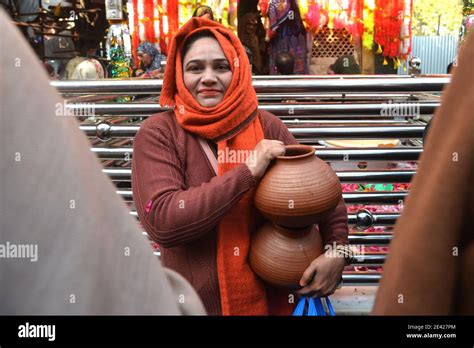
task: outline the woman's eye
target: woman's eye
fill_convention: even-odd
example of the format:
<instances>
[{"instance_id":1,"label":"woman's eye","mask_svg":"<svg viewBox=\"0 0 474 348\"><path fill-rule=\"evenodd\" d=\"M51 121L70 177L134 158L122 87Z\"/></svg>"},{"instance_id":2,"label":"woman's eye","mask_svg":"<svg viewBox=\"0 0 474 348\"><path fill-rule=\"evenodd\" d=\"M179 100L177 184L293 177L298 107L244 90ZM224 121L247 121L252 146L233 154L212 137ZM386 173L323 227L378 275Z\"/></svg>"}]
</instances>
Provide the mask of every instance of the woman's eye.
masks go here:
<instances>
[{"instance_id":1,"label":"woman's eye","mask_svg":"<svg viewBox=\"0 0 474 348\"><path fill-rule=\"evenodd\" d=\"M218 70L225 71L227 71L231 68L226 64L222 64L218 66Z\"/></svg>"},{"instance_id":2,"label":"woman's eye","mask_svg":"<svg viewBox=\"0 0 474 348\"><path fill-rule=\"evenodd\" d=\"M189 66L187 70L191 72L196 72L201 70L202 69L198 66Z\"/></svg>"}]
</instances>

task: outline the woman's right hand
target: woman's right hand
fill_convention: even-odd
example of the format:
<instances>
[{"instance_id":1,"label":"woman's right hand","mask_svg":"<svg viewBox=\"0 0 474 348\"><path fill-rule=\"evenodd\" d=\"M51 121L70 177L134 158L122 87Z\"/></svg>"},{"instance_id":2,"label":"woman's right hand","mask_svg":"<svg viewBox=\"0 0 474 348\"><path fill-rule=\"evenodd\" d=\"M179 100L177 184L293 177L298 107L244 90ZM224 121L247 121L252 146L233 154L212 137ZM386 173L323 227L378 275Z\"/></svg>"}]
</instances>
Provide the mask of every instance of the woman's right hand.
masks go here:
<instances>
[{"instance_id":1,"label":"woman's right hand","mask_svg":"<svg viewBox=\"0 0 474 348\"><path fill-rule=\"evenodd\" d=\"M260 179L264 174L268 166L273 159L277 157L285 154L285 146L283 142L277 140L273 140L263 139L258 143L253 151L252 155L247 158L246 162L245 162L251 172L256 179Z\"/></svg>"}]
</instances>

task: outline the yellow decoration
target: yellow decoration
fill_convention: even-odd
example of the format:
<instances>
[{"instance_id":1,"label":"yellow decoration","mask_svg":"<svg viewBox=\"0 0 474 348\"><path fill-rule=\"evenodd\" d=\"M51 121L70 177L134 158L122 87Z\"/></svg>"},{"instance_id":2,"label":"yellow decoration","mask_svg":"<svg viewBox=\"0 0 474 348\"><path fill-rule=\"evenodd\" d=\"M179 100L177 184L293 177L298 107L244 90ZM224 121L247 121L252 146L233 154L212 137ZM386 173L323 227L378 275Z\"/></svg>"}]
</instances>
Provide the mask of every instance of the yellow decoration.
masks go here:
<instances>
[{"instance_id":1,"label":"yellow decoration","mask_svg":"<svg viewBox=\"0 0 474 348\"><path fill-rule=\"evenodd\" d=\"M388 63L385 57L383 63L384 66L388 65Z\"/></svg>"},{"instance_id":2,"label":"yellow decoration","mask_svg":"<svg viewBox=\"0 0 474 348\"><path fill-rule=\"evenodd\" d=\"M398 58L397 56L394 60L394 66L397 70L401 64L399 59Z\"/></svg>"},{"instance_id":3,"label":"yellow decoration","mask_svg":"<svg viewBox=\"0 0 474 348\"><path fill-rule=\"evenodd\" d=\"M382 52L382 48L380 44L378 44L378 48L376 53L378 54L382 54L383 50Z\"/></svg>"},{"instance_id":4,"label":"yellow decoration","mask_svg":"<svg viewBox=\"0 0 474 348\"><path fill-rule=\"evenodd\" d=\"M157 9L160 15L166 14L165 13L165 12L163 8L160 4L157 3L156 6Z\"/></svg>"},{"instance_id":5,"label":"yellow decoration","mask_svg":"<svg viewBox=\"0 0 474 348\"><path fill-rule=\"evenodd\" d=\"M374 42L374 0L364 0L363 19L363 25L364 29L363 38L363 47L368 50L372 50Z\"/></svg>"},{"instance_id":6,"label":"yellow decoration","mask_svg":"<svg viewBox=\"0 0 474 348\"><path fill-rule=\"evenodd\" d=\"M302 18L306 18L305 17L307 13L309 8L308 1L306 0L301 0L299 1L298 2L299 6L300 14Z\"/></svg>"}]
</instances>

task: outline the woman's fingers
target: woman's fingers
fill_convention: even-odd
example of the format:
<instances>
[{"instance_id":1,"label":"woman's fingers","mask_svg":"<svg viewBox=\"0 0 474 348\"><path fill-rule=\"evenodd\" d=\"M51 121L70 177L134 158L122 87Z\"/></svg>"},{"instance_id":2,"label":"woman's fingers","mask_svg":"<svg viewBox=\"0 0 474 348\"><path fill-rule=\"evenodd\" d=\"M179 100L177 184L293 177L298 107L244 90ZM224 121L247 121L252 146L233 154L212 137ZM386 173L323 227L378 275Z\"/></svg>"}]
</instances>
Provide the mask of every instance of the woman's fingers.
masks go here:
<instances>
[{"instance_id":1,"label":"woman's fingers","mask_svg":"<svg viewBox=\"0 0 474 348\"><path fill-rule=\"evenodd\" d=\"M254 154L252 157L252 161L248 160L247 165L252 173L257 179L262 177L271 161L276 157L284 154L286 150L283 142L276 140L262 139L257 145L254 150Z\"/></svg>"},{"instance_id":2,"label":"woman's fingers","mask_svg":"<svg viewBox=\"0 0 474 348\"><path fill-rule=\"evenodd\" d=\"M304 272L300 280L300 286L304 287L305 286L309 284L314 277L315 274L317 270L317 259L314 259Z\"/></svg>"},{"instance_id":3,"label":"woman's fingers","mask_svg":"<svg viewBox=\"0 0 474 348\"><path fill-rule=\"evenodd\" d=\"M303 296L318 297L324 296L323 295L324 291L322 287L316 284L312 284L307 286L306 286L296 292L296 294Z\"/></svg>"}]
</instances>

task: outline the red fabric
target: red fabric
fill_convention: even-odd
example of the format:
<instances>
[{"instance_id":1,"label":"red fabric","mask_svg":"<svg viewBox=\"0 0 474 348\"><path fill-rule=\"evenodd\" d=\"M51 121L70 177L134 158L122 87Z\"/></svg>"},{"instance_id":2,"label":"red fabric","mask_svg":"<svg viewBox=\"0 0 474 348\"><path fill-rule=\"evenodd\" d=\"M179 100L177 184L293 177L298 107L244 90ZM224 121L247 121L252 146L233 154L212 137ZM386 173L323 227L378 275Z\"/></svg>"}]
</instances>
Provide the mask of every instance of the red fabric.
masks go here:
<instances>
[{"instance_id":1,"label":"red fabric","mask_svg":"<svg viewBox=\"0 0 474 348\"><path fill-rule=\"evenodd\" d=\"M167 5L168 11L167 9L168 23L168 36L167 34L168 43L171 41L173 34L177 32L179 29L179 14L178 7L179 5L177 0L169 0L167 1ZM165 54L167 54L167 51L161 51Z\"/></svg>"},{"instance_id":2,"label":"red fabric","mask_svg":"<svg viewBox=\"0 0 474 348\"><path fill-rule=\"evenodd\" d=\"M163 21L163 9L162 0L157 0L157 4L159 9L159 31L160 35L159 39L160 51L165 54L167 51L167 45L165 39Z\"/></svg>"},{"instance_id":3,"label":"red fabric","mask_svg":"<svg viewBox=\"0 0 474 348\"><path fill-rule=\"evenodd\" d=\"M257 144L264 136L261 122L257 114L257 97L252 85L251 70L243 46L231 30L216 22L202 18L192 18L177 33L170 45L160 101L161 105L174 106L174 113L178 122L185 130L216 142L220 151L231 150L253 150ZM223 315L268 315L268 300L264 285L252 270L247 262L252 228L255 222L252 204L254 191L250 189L219 223L217 242L217 265L222 312ZM202 107L194 98L186 88L183 80L181 48L187 37L202 30L208 30L214 35L222 48L232 70L232 79L222 101L217 105L210 108ZM218 162L218 175L222 176L240 164L226 163ZM287 314L290 310L286 296L281 298L282 309L281 314Z\"/></svg>"},{"instance_id":4,"label":"red fabric","mask_svg":"<svg viewBox=\"0 0 474 348\"><path fill-rule=\"evenodd\" d=\"M143 21L145 32L145 41L147 41L153 43L157 40L155 40L154 21L154 6L153 1L144 1L144 16Z\"/></svg>"},{"instance_id":5,"label":"red fabric","mask_svg":"<svg viewBox=\"0 0 474 348\"><path fill-rule=\"evenodd\" d=\"M134 29L134 33L132 36L132 51L134 66L135 68L138 67L137 50L137 49L139 45L139 28L138 19L139 21L138 14L138 0L133 0L133 17Z\"/></svg>"}]
</instances>

